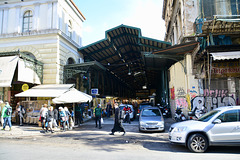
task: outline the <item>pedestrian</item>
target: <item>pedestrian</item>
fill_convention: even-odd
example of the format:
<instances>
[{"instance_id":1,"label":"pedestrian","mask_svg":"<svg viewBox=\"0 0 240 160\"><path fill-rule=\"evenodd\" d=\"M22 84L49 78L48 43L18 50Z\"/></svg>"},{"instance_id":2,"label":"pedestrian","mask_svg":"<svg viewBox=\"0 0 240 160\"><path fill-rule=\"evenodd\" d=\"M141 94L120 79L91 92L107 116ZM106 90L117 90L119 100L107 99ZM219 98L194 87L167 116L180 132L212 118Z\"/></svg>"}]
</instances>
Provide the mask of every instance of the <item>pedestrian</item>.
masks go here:
<instances>
[{"instance_id":1,"label":"pedestrian","mask_svg":"<svg viewBox=\"0 0 240 160\"><path fill-rule=\"evenodd\" d=\"M64 107L66 118L67 129L68 129L69 131L70 127L69 121L71 114L68 109L67 107Z\"/></svg>"},{"instance_id":2,"label":"pedestrian","mask_svg":"<svg viewBox=\"0 0 240 160\"><path fill-rule=\"evenodd\" d=\"M1 117L0 122L1 120L1 125L3 126L4 121L2 116L1 115L2 112L1 112L3 109L5 105L1 99L0 102L0 119Z\"/></svg>"},{"instance_id":3,"label":"pedestrian","mask_svg":"<svg viewBox=\"0 0 240 160\"><path fill-rule=\"evenodd\" d=\"M97 129L98 125L97 123L99 123L99 129L103 128L101 127L101 123L102 113L101 104L98 104L98 105L94 110L93 114L95 118L96 127Z\"/></svg>"},{"instance_id":4,"label":"pedestrian","mask_svg":"<svg viewBox=\"0 0 240 160\"><path fill-rule=\"evenodd\" d=\"M108 102L106 109L108 119L111 115L112 111L112 107L110 102Z\"/></svg>"},{"instance_id":5,"label":"pedestrian","mask_svg":"<svg viewBox=\"0 0 240 160\"><path fill-rule=\"evenodd\" d=\"M18 102L16 107L18 112L19 120L19 125L22 126L23 126L23 119L26 112L25 113L25 108L22 106L20 102Z\"/></svg>"},{"instance_id":6,"label":"pedestrian","mask_svg":"<svg viewBox=\"0 0 240 160\"><path fill-rule=\"evenodd\" d=\"M126 122L130 124L131 123L130 119L130 115L132 112L131 108L129 107L131 106L126 105L123 109L123 110L125 114L124 124L125 122L126 124Z\"/></svg>"},{"instance_id":7,"label":"pedestrian","mask_svg":"<svg viewBox=\"0 0 240 160\"><path fill-rule=\"evenodd\" d=\"M75 113L76 118L75 121L75 125L81 126L80 125L82 122L81 109L81 105L83 104L79 104L75 107L75 111L76 115Z\"/></svg>"},{"instance_id":8,"label":"pedestrian","mask_svg":"<svg viewBox=\"0 0 240 160\"><path fill-rule=\"evenodd\" d=\"M42 127L42 131L45 132L45 128L44 130L45 127L46 119L48 111L47 104L44 104L41 109L40 111L41 123Z\"/></svg>"},{"instance_id":9,"label":"pedestrian","mask_svg":"<svg viewBox=\"0 0 240 160\"><path fill-rule=\"evenodd\" d=\"M3 108L1 116L2 116L4 121L3 125L3 129L1 130L5 130L6 125L8 124L9 128L9 131L11 131L12 124L11 123L12 109L12 107L8 104L10 103L6 102L4 108Z\"/></svg>"},{"instance_id":10,"label":"pedestrian","mask_svg":"<svg viewBox=\"0 0 240 160\"><path fill-rule=\"evenodd\" d=\"M46 132L48 132L48 127L50 130L49 131L52 133L54 133L53 128L54 114L53 108L51 105L48 109L48 114L47 112L46 120L48 124L46 127Z\"/></svg>"},{"instance_id":11,"label":"pedestrian","mask_svg":"<svg viewBox=\"0 0 240 160\"><path fill-rule=\"evenodd\" d=\"M54 116L53 125L56 129L58 126L58 111L56 107L54 110Z\"/></svg>"},{"instance_id":12,"label":"pedestrian","mask_svg":"<svg viewBox=\"0 0 240 160\"><path fill-rule=\"evenodd\" d=\"M65 133L66 130L65 125L66 121L66 117L65 110L64 111L63 107L59 107L59 114L60 124L62 128L61 128Z\"/></svg>"},{"instance_id":13,"label":"pedestrian","mask_svg":"<svg viewBox=\"0 0 240 160\"><path fill-rule=\"evenodd\" d=\"M123 128L122 121L122 117L123 119L122 115L121 117L122 113L120 113L120 109L119 108L118 103L115 103L114 105L115 111L115 115L114 126L112 130L111 131L110 135L115 135L113 134L117 131L120 132L124 132L123 135L124 136L126 132L125 133L125 129Z\"/></svg>"}]
</instances>

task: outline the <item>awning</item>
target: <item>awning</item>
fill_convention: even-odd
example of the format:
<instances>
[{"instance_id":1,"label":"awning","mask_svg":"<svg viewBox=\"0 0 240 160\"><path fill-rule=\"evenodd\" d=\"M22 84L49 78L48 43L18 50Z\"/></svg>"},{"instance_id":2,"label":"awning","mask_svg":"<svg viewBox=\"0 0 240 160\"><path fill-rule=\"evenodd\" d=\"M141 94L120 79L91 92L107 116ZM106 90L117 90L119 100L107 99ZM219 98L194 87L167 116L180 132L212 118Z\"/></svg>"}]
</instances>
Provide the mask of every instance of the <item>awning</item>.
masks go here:
<instances>
[{"instance_id":1,"label":"awning","mask_svg":"<svg viewBox=\"0 0 240 160\"><path fill-rule=\"evenodd\" d=\"M15 95L15 97L57 97L61 95L67 91L75 85L73 84L48 84L44 85L40 85L33 87L32 88L28 90Z\"/></svg>"},{"instance_id":2,"label":"awning","mask_svg":"<svg viewBox=\"0 0 240 160\"><path fill-rule=\"evenodd\" d=\"M0 87L11 87L12 80L14 75L17 63L19 59L19 57L17 56L7 56L3 57L0 57Z\"/></svg>"},{"instance_id":3,"label":"awning","mask_svg":"<svg viewBox=\"0 0 240 160\"><path fill-rule=\"evenodd\" d=\"M240 57L240 51L232 51L230 52L219 52L211 53L212 57L213 55L213 60L224 60L235 59L239 59Z\"/></svg>"},{"instance_id":4,"label":"awning","mask_svg":"<svg viewBox=\"0 0 240 160\"><path fill-rule=\"evenodd\" d=\"M53 99L53 103L59 104L64 103L84 103L90 101L88 102L92 101L92 96L77 90L78 89L72 88L70 90L64 93L58 97Z\"/></svg>"},{"instance_id":5,"label":"awning","mask_svg":"<svg viewBox=\"0 0 240 160\"><path fill-rule=\"evenodd\" d=\"M32 68L29 67L27 67L32 65L32 62L24 61L24 60L19 58L18 63L18 81L29 83L36 84L41 84L41 81L38 75L37 74Z\"/></svg>"}]
</instances>

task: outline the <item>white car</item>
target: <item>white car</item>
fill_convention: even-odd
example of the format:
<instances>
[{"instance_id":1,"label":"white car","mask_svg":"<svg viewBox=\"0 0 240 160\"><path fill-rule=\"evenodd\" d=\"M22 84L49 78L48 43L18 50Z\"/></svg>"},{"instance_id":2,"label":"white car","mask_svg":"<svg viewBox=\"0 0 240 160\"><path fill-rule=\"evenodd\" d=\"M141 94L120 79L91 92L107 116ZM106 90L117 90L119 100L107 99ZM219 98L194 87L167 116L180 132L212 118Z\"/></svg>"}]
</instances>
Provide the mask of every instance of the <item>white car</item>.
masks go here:
<instances>
[{"instance_id":1,"label":"white car","mask_svg":"<svg viewBox=\"0 0 240 160\"><path fill-rule=\"evenodd\" d=\"M164 121L163 116L159 108L157 107L146 107L141 110L139 118L139 130L140 132L145 131L151 131L149 132L156 131L164 131L165 127L164 126Z\"/></svg>"},{"instance_id":2,"label":"white car","mask_svg":"<svg viewBox=\"0 0 240 160\"><path fill-rule=\"evenodd\" d=\"M128 104L120 104L119 106L120 110L123 110L124 107L128 105L131 109L132 112L130 114L130 119L133 120L134 118L134 110L132 105ZM125 114L124 117L125 119Z\"/></svg>"},{"instance_id":3,"label":"white car","mask_svg":"<svg viewBox=\"0 0 240 160\"><path fill-rule=\"evenodd\" d=\"M193 152L205 152L209 146L214 146L218 145L225 146L240 146L240 106L230 106L226 107L221 107L213 110L200 117L197 121L193 120L186 121L172 124L169 130L169 138L170 142L175 143L182 144L186 146Z\"/></svg>"}]
</instances>

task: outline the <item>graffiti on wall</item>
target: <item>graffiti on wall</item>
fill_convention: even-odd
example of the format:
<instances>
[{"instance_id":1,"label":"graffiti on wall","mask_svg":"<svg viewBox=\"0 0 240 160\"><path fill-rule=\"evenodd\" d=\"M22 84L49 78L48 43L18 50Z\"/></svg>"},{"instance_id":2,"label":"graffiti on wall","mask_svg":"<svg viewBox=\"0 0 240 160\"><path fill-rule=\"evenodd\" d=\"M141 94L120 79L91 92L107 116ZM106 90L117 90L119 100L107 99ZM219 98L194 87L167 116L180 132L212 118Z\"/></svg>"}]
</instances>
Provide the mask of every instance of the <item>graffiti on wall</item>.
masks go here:
<instances>
[{"instance_id":1,"label":"graffiti on wall","mask_svg":"<svg viewBox=\"0 0 240 160\"><path fill-rule=\"evenodd\" d=\"M174 101L175 97L175 92L174 87L172 88L170 88L171 99L173 99Z\"/></svg>"},{"instance_id":2,"label":"graffiti on wall","mask_svg":"<svg viewBox=\"0 0 240 160\"><path fill-rule=\"evenodd\" d=\"M186 93L183 87L181 87L177 89L177 96L185 96L186 94Z\"/></svg>"},{"instance_id":3,"label":"graffiti on wall","mask_svg":"<svg viewBox=\"0 0 240 160\"><path fill-rule=\"evenodd\" d=\"M226 90L217 90L219 89L214 90L210 90L210 91L207 89L205 89L204 92L204 96L207 97L216 97L214 98L218 97L222 97L222 98L227 96L228 95L228 91Z\"/></svg>"},{"instance_id":4,"label":"graffiti on wall","mask_svg":"<svg viewBox=\"0 0 240 160\"><path fill-rule=\"evenodd\" d=\"M188 104L186 98L180 98L176 99L175 103L176 101L176 106L179 107L183 107L187 108L188 106Z\"/></svg>"},{"instance_id":5,"label":"graffiti on wall","mask_svg":"<svg viewBox=\"0 0 240 160\"><path fill-rule=\"evenodd\" d=\"M196 91L196 87L194 86L193 85L191 91L189 88L188 93L189 93L191 98L195 98L196 97L198 92Z\"/></svg>"},{"instance_id":6,"label":"graffiti on wall","mask_svg":"<svg viewBox=\"0 0 240 160\"><path fill-rule=\"evenodd\" d=\"M236 101L235 100L232 96L228 96L228 91L226 90L210 90L205 89L204 92L204 96L196 96L196 97L192 99L191 103L192 111L199 110L206 110L206 105L210 103L211 109L213 109L224 106L232 106L236 105Z\"/></svg>"}]
</instances>

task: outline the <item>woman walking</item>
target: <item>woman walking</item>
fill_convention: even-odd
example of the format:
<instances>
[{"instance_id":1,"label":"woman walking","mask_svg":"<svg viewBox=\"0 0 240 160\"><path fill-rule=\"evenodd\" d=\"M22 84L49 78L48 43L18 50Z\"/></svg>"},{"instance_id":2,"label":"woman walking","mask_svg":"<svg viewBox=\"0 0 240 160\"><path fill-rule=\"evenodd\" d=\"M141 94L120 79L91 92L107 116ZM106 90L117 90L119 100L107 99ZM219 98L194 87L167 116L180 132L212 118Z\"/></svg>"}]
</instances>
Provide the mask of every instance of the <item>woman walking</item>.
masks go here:
<instances>
[{"instance_id":1,"label":"woman walking","mask_svg":"<svg viewBox=\"0 0 240 160\"><path fill-rule=\"evenodd\" d=\"M42 127L42 131L45 132L44 128L45 128L46 119L48 111L47 106L47 104L44 104L40 111L41 121Z\"/></svg>"},{"instance_id":2,"label":"woman walking","mask_svg":"<svg viewBox=\"0 0 240 160\"><path fill-rule=\"evenodd\" d=\"M49 128L51 133L54 133L53 129L54 117L54 113L52 105L51 107L50 105L47 116L47 120L48 126L47 125L46 130L48 133L48 128Z\"/></svg>"},{"instance_id":3,"label":"woman walking","mask_svg":"<svg viewBox=\"0 0 240 160\"><path fill-rule=\"evenodd\" d=\"M65 127L66 129L65 125L66 121L66 117L65 110L64 111L63 107L59 107L59 113L60 123L63 128L61 129L65 132L66 130Z\"/></svg>"}]
</instances>

